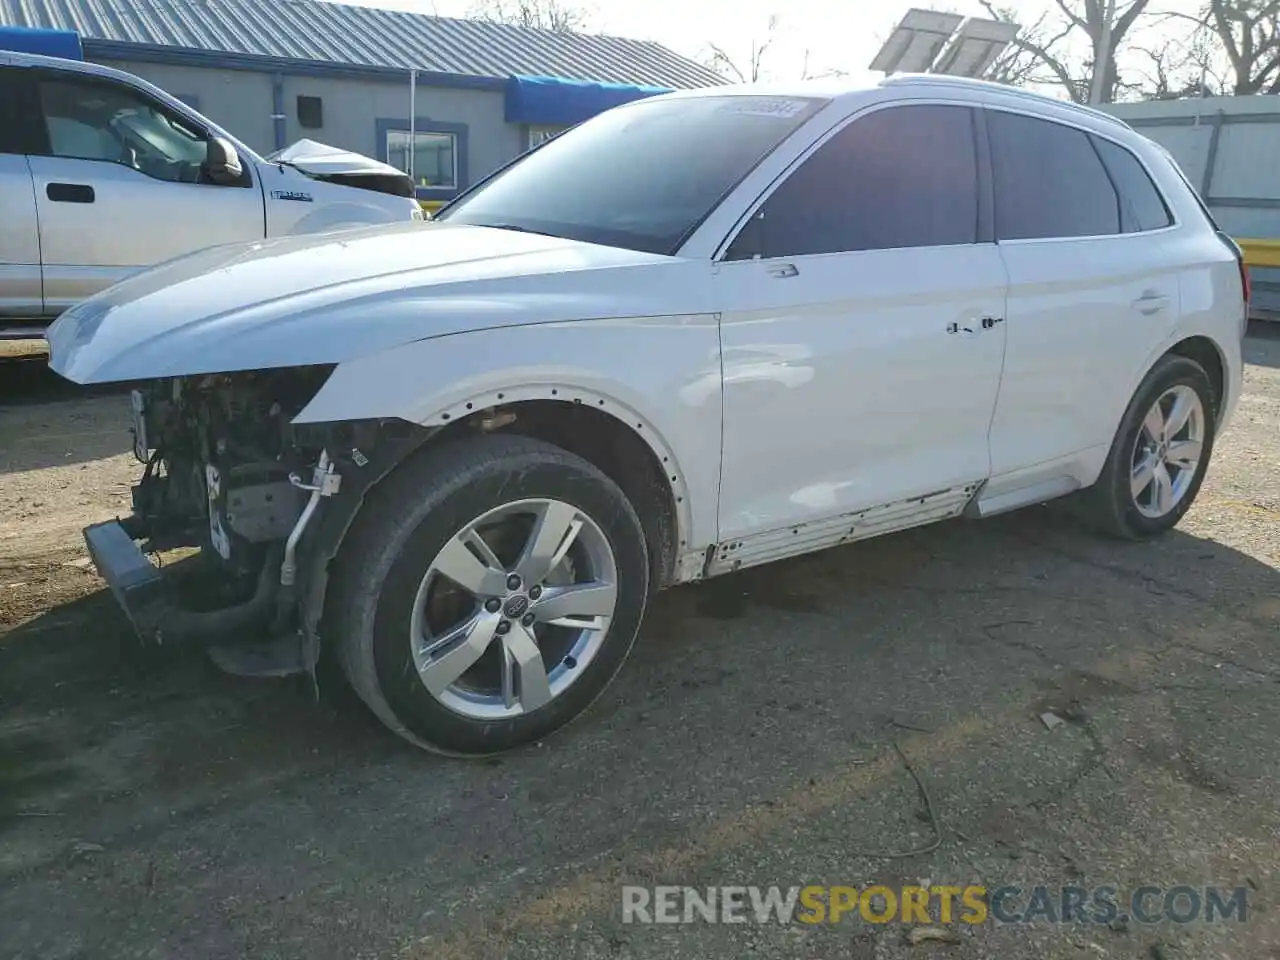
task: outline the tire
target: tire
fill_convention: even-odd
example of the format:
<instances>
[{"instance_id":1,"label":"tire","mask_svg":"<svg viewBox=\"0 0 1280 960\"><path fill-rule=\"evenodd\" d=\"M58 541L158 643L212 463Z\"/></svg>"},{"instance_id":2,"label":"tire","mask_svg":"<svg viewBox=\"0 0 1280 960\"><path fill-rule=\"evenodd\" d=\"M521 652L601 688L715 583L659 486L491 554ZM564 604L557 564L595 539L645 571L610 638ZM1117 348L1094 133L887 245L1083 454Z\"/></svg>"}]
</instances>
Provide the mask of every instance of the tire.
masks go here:
<instances>
[{"instance_id":1,"label":"tire","mask_svg":"<svg viewBox=\"0 0 1280 960\"><path fill-rule=\"evenodd\" d=\"M324 635L334 643L344 672L362 701L393 731L424 749L453 756L486 756L545 738L586 710L618 672L633 646L649 595L649 562L641 524L631 504L614 482L587 461L545 442L514 435L490 435L456 440L422 452L399 468L369 496L339 554L326 609ZM556 565L547 546L562 527L570 544ZM483 653L447 686L444 681L482 649ZM592 615L563 613L569 601ZM460 535L476 531L463 555ZM515 569L524 570L532 583L511 578Z\"/></svg>"},{"instance_id":2,"label":"tire","mask_svg":"<svg viewBox=\"0 0 1280 960\"><path fill-rule=\"evenodd\" d=\"M1082 504L1087 521L1102 534L1119 539L1138 541L1157 537L1176 525L1194 502L1212 454L1218 404L1212 383L1203 368L1195 361L1178 355L1166 355L1148 372L1126 410L1096 485L1086 491ZM1199 452L1192 467L1173 468L1171 460L1165 459L1165 476L1169 477L1171 501L1157 500L1155 489L1149 484L1136 491L1132 484L1142 484L1146 472L1139 474L1138 465L1148 466L1162 451L1175 450L1175 457L1192 448L1171 444L1185 444L1192 433L1199 433ZM1148 416L1159 401L1165 413L1178 401L1192 405L1192 414L1184 426L1168 436L1153 439ZM1148 452L1154 443L1156 452Z\"/></svg>"}]
</instances>

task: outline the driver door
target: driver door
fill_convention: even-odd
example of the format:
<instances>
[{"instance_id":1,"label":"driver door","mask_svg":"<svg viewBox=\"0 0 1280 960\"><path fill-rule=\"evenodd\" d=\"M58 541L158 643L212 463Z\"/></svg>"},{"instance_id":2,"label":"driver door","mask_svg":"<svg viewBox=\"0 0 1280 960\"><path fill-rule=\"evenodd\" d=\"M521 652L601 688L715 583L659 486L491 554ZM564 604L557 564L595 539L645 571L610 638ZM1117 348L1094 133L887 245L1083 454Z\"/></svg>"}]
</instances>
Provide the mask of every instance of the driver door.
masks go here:
<instances>
[{"instance_id":1,"label":"driver door","mask_svg":"<svg viewBox=\"0 0 1280 960\"><path fill-rule=\"evenodd\" d=\"M756 210L729 247L717 273L722 288L723 442L719 535L732 546L728 561L746 564L953 515L990 473L989 434L1003 363L1006 274L992 237L989 202L983 194L975 113L965 105L895 104L855 118L806 156Z\"/></svg>"},{"instance_id":2,"label":"driver door","mask_svg":"<svg viewBox=\"0 0 1280 960\"><path fill-rule=\"evenodd\" d=\"M110 79L52 71L33 71L40 101L44 139L42 153L29 157L38 215L46 313L54 314L143 267L216 244L264 237L264 203L248 163L243 183L226 187L202 181L201 165L205 152L206 131L136 88Z\"/></svg>"}]
</instances>

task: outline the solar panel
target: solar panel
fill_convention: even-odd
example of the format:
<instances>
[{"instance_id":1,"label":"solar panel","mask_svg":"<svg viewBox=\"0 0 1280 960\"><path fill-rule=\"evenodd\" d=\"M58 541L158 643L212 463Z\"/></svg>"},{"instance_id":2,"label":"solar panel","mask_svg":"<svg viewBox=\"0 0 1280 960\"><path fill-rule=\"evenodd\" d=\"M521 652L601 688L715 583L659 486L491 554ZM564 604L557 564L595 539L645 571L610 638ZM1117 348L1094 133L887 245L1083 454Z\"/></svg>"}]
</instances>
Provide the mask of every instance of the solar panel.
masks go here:
<instances>
[{"instance_id":1,"label":"solar panel","mask_svg":"<svg viewBox=\"0 0 1280 960\"><path fill-rule=\"evenodd\" d=\"M913 8L907 12L870 65L870 69L888 74L899 73L928 73L981 78L1018 33L1018 25L1000 21L964 17L956 14Z\"/></svg>"}]
</instances>

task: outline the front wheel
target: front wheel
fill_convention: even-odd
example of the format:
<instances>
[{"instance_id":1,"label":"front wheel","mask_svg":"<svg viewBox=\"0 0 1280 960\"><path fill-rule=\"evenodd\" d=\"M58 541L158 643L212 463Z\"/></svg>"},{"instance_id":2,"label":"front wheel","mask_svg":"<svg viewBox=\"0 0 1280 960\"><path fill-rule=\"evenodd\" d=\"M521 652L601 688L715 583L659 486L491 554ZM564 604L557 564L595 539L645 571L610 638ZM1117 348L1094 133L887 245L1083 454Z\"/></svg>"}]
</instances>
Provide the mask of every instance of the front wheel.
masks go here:
<instances>
[{"instance_id":1,"label":"front wheel","mask_svg":"<svg viewBox=\"0 0 1280 960\"><path fill-rule=\"evenodd\" d=\"M1126 411L1096 486L1085 492L1088 517L1102 532L1121 539L1140 540L1157 536L1176 525L1192 504L1201 486L1213 447L1218 398L1204 369L1191 359L1171 354L1161 359L1144 379Z\"/></svg>"},{"instance_id":2,"label":"front wheel","mask_svg":"<svg viewBox=\"0 0 1280 960\"><path fill-rule=\"evenodd\" d=\"M428 750L459 755L488 755L545 737L585 710L617 673L633 644L648 597L648 558L640 522L624 494L608 477L584 460L548 444L517 436L488 436L448 443L401 467L370 500L342 552L331 597L329 634L339 644L345 672L364 702L394 731Z\"/></svg>"}]
</instances>

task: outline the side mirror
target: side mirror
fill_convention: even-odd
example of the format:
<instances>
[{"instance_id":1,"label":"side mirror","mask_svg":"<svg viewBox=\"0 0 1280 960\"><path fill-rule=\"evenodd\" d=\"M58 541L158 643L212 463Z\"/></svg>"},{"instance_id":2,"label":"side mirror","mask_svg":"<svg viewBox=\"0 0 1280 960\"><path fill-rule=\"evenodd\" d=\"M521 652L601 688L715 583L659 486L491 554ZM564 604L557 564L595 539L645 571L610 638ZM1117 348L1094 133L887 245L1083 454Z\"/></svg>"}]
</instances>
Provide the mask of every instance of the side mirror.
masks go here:
<instances>
[{"instance_id":1,"label":"side mirror","mask_svg":"<svg viewBox=\"0 0 1280 960\"><path fill-rule=\"evenodd\" d=\"M228 185L240 182L243 176L243 171L239 156L233 145L222 137L211 137L207 143L206 172L212 182L221 185Z\"/></svg>"}]
</instances>

